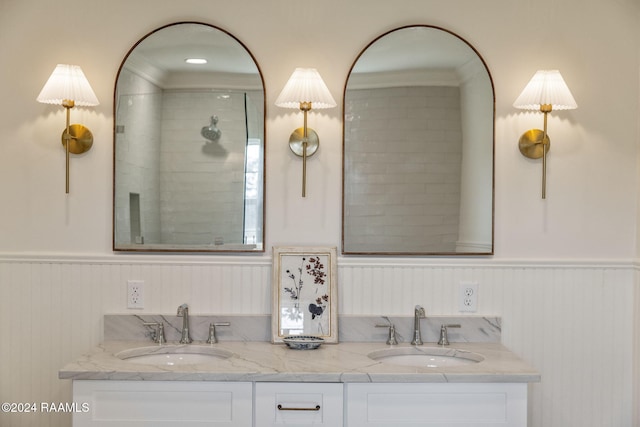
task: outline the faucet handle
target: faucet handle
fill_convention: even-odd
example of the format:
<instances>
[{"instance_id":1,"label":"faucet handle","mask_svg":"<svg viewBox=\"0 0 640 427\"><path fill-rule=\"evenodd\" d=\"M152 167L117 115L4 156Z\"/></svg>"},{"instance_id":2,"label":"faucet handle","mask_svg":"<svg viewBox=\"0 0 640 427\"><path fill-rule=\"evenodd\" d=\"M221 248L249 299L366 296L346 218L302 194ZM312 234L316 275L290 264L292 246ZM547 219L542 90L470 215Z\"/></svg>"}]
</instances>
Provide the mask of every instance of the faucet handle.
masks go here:
<instances>
[{"instance_id":1,"label":"faucet handle","mask_svg":"<svg viewBox=\"0 0 640 427\"><path fill-rule=\"evenodd\" d=\"M216 335L216 326L230 326L230 322L211 322L209 328L209 334L208 338L206 342L210 344L213 344L218 342Z\"/></svg>"},{"instance_id":2,"label":"faucet handle","mask_svg":"<svg viewBox=\"0 0 640 427\"><path fill-rule=\"evenodd\" d=\"M449 345L448 334L448 328L459 328L462 326L459 324L442 324L441 327L440 334L440 338L438 342L438 345L442 345L444 346Z\"/></svg>"},{"instance_id":3,"label":"faucet handle","mask_svg":"<svg viewBox=\"0 0 640 427\"><path fill-rule=\"evenodd\" d=\"M397 345L398 343L396 335L395 326L390 320L387 316L382 316L383 319L387 320L388 324L389 325L381 324L377 324L374 326L379 328L383 327L387 327L388 329L388 338L386 342L387 345Z\"/></svg>"},{"instance_id":4,"label":"faucet handle","mask_svg":"<svg viewBox=\"0 0 640 427\"><path fill-rule=\"evenodd\" d=\"M156 343L160 345L166 343L164 331L164 324L161 322L146 322L142 325L147 326L155 327L155 329L151 331L151 339Z\"/></svg>"}]
</instances>

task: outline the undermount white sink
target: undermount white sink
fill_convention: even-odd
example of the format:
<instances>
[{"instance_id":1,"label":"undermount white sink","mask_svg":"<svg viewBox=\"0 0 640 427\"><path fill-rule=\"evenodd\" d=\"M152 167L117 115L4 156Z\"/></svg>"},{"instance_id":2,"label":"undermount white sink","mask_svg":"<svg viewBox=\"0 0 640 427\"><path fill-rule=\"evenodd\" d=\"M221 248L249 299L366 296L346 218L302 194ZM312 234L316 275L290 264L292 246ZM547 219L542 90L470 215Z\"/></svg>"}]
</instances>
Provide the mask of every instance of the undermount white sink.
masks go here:
<instances>
[{"instance_id":1,"label":"undermount white sink","mask_svg":"<svg viewBox=\"0 0 640 427\"><path fill-rule=\"evenodd\" d=\"M128 362L137 364L173 366L178 365L190 365L208 363L226 359L234 354L226 350L214 347L201 345L184 345L167 345L142 347L124 350L116 354L116 357Z\"/></svg>"},{"instance_id":2,"label":"undermount white sink","mask_svg":"<svg viewBox=\"0 0 640 427\"><path fill-rule=\"evenodd\" d=\"M390 348L374 351L368 354L368 357L376 361L387 364L415 367L437 368L442 367L450 367L474 364L485 360L482 355L475 353L452 348L440 347L401 347L399 348Z\"/></svg>"}]
</instances>

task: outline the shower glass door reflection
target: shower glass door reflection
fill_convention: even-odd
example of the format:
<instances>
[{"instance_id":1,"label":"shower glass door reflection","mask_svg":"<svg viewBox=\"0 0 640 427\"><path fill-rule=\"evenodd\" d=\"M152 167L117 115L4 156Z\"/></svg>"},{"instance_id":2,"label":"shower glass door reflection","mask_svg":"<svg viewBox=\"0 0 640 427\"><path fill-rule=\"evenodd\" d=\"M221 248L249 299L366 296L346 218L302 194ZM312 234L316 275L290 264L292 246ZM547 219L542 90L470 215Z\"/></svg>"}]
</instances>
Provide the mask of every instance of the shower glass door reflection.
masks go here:
<instances>
[{"instance_id":1,"label":"shower glass door reflection","mask_svg":"<svg viewBox=\"0 0 640 427\"><path fill-rule=\"evenodd\" d=\"M262 180L263 150L261 142L262 116L256 112L255 105L262 105L262 93L258 91L208 90L160 90L156 93L122 95L118 96L115 164L117 179L115 187L115 241L119 244L165 245L170 246L190 245L215 246L241 244L261 246L262 226ZM201 131L206 126L210 126L213 115L217 117L217 127L221 135L215 140L206 139ZM136 194L139 213L139 221L131 213L131 194Z\"/></svg>"}]
</instances>

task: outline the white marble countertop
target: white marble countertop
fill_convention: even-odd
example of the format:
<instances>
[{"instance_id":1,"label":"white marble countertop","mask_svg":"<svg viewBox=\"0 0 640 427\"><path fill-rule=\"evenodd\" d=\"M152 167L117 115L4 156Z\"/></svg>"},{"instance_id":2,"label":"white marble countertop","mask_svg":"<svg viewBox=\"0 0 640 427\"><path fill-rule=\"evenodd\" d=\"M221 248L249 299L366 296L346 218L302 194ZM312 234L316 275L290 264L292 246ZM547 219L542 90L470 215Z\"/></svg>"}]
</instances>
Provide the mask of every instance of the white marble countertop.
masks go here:
<instances>
[{"instance_id":1,"label":"white marble countertop","mask_svg":"<svg viewBox=\"0 0 640 427\"><path fill-rule=\"evenodd\" d=\"M389 348L408 348L413 346L406 344L391 346L380 343L367 343L346 342L338 344L325 344L315 350L292 350L282 344L272 344L268 342L223 342L211 345L198 342L185 346L199 345L213 347L234 353L230 358L194 365L170 366L142 365L123 360L114 355L124 350L141 347L159 347L148 341L107 341L89 353L63 367L59 372L59 378L77 380L159 380L184 381L310 382L435 382L468 383L491 382L540 382L540 373L499 343L453 343L446 348L451 351L468 351L481 354L485 359L480 362L466 365L434 368L402 366L372 360L367 355L373 351ZM432 342L418 348L427 350L438 346Z\"/></svg>"}]
</instances>

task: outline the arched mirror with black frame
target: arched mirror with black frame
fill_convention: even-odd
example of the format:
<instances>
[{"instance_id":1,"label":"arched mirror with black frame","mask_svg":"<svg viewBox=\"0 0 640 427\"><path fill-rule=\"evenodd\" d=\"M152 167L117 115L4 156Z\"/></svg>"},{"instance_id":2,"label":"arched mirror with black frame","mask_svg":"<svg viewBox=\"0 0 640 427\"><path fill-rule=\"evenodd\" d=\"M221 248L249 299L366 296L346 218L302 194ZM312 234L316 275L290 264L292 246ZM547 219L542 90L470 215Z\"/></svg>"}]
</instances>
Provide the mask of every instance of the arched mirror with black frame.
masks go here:
<instances>
[{"instance_id":1,"label":"arched mirror with black frame","mask_svg":"<svg viewBox=\"0 0 640 427\"><path fill-rule=\"evenodd\" d=\"M120 66L114 90L114 143L113 250L118 251L151 252L264 252L265 108L265 92L262 74L252 54L239 40L228 32L212 25L196 22L180 22L163 26L146 35L131 48Z\"/></svg>"},{"instance_id":2,"label":"arched mirror with black frame","mask_svg":"<svg viewBox=\"0 0 640 427\"><path fill-rule=\"evenodd\" d=\"M348 255L492 255L494 248L494 139L495 99L493 82L486 63L472 45L451 31L428 25L414 25L394 29L373 40L358 56L352 66L344 88L342 253Z\"/></svg>"}]
</instances>

